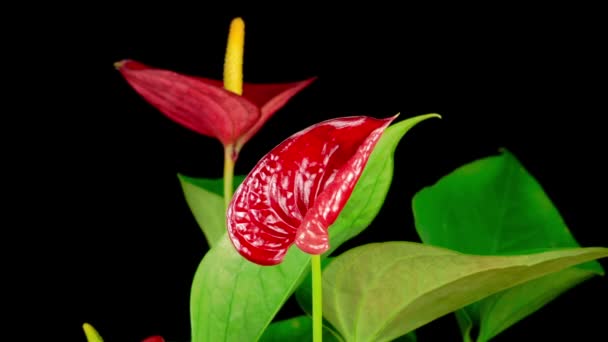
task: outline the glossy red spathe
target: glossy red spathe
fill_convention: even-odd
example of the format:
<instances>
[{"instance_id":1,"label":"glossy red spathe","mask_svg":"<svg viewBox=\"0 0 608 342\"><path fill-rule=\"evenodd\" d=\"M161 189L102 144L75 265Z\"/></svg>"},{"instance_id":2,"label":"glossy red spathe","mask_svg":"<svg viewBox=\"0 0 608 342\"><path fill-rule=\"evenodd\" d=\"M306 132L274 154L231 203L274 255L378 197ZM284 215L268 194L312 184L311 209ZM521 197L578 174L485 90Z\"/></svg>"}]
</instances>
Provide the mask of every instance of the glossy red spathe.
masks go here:
<instances>
[{"instance_id":1,"label":"glossy red spathe","mask_svg":"<svg viewBox=\"0 0 608 342\"><path fill-rule=\"evenodd\" d=\"M125 79L141 96L172 120L198 133L219 139L224 146L233 145L237 154L242 147L262 126L266 121L292 97L312 82L314 78L298 82L275 84L258 84L244 83L243 88L243 95L238 95L225 89L221 81L181 74L173 71L155 68L132 60L125 60L114 64Z\"/></svg>"},{"instance_id":2,"label":"glossy red spathe","mask_svg":"<svg viewBox=\"0 0 608 342\"><path fill-rule=\"evenodd\" d=\"M327 228L335 221L351 194L365 166L374 147L385 129L396 117L385 119L358 116L338 118L321 122L291 136L276 147L261 159L236 191L227 212L227 227L231 241L240 254L252 262L263 265L275 265L282 261L289 247L294 243L303 251L310 254L321 254L329 248Z\"/></svg>"}]
</instances>

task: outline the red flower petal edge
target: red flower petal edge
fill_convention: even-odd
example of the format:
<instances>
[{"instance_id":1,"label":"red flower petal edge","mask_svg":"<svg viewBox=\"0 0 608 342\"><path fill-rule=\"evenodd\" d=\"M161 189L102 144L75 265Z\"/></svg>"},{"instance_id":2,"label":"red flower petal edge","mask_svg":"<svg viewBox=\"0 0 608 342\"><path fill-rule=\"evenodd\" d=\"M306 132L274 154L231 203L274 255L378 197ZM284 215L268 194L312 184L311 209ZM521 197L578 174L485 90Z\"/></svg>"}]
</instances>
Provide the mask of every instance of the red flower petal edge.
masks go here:
<instances>
[{"instance_id":1,"label":"red flower petal edge","mask_svg":"<svg viewBox=\"0 0 608 342\"><path fill-rule=\"evenodd\" d=\"M263 265L274 265L281 262L290 246L295 242L298 247L309 254L321 254L329 248L327 229L334 222L349 198L365 166L374 147L385 129L396 117L384 119L360 116L339 118L321 122L291 136L276 147L261 159L236 191L227 212L227 229L232 242L239 253L252 262Z\"/></svg>"},{"instance_id":2,"label":"red flower petal edge","mask_svg":"<svg viewBox=\"0 0 608 342\"><path fill-rule=\"evenodd\" d=\"M267 84L257 83L244 83L242 96L255 105L261 110L261 117L238 139L236 147L238 151L252 136L256 134L266 121L277 111L281 108L295 95L316 80L316 76L302 81L286 83L271 83ZM198 77L197 78L202 82L222 88L223 84L221 81Z\"/></svg>"},{"instance_id":3,"label":"red flower petal edge","mask_svg":"<svg viewBox=\"0 0 608 342\"><path fill-rule=\"evenodd\" d=\"M142 342L165 342L164 338L160 336L152 336L143 340Z\"/></svg>"},{"instance_id":4,"label":"red flower petal edge","mask_svg":"<svg viewBox=\"0 0 608 342\"><path fill-rule=\"evenodd\" d=\"M261 110L254 104L240 96L224 89L215 82L207 82L200 78L180 74L172 71L154 68L132 60L126 60L115 64L130 85L145 99L172 120L194 131L204 135L218 138L225 146L234 143L238 138L252 127L254 123L261 118Z\"/></svg>"},{"instance_id":5,"label":"red flower petal edge","mask_svg":"<svg viewBox=\"0 0 608 342\"><path fill-rule=\"evenodd\" d=\"M235 94L223 88L223 82L205 78L186 75L167 70L151 67L133 60L124 60L115 64L117 68L130 85L145 99L160 111L175 122L200 134L216 138L220 140L224 146L235 144L237 152L262 126L266 121L292 97L315 80L314 78L292 83L258 84L244 83L243 88L243 96Z\"/></svg>"},{"instance_id":6,"label":"red flower petal edge","mask_svg":"<svg viewBox=\"0 0 608 342\"><path fill-rule=\"evenodd\" d=\"M317 79L313 77L302 81L288 83L266 84L261 84L245 83L243 87L243 96L261 108L261 118L241 137L237 143L237 150L239 150L252 136L256 134L266 121L277 111L282 107L294 96Z\"/></svg>"}]
</instances>

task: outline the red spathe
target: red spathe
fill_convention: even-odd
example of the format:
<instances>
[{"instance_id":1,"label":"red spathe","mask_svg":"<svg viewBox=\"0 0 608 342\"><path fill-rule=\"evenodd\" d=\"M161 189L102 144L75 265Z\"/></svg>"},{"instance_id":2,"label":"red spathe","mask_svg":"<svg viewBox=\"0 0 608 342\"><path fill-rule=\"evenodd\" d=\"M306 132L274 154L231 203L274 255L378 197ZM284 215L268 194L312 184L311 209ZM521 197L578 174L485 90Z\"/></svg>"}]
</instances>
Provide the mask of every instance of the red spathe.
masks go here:
<instances>
[{"instance_id":1,"label":"red spathe","mask_svg":"<svg viewBox=\"0 0 608 342\"><path fill-rule=\"evenodd\" d=\"M329 249L328 228L336 219L348 200L375 146L384 130L396 117L383 119L359 116L338 118L321 122L291 136L276 147L261 159L236 191L227 212L227 229L232 242L241 255L255 263L263 265L274 265L281 262L290 246L295 243L300 249L309 254L321 254Z\"/></svg>"},{"instance_id":2,"label":"red spathe","mask_svg":"<svg viewBox=\"0 0 608 342\"><path fill-rule=\"evenodd\" d=\"M203 135L217 138L224 146L233 145L237 153L242 147L262 126L276 111L286 104L288 100L312 82L314 78L298 82L275 84L258 84L244 83L242 96L224 89L221 81L186 75L171 71L151 67L132 60L124 60L116 63L116 67L131 86L146 100L169 118L185 127Z\"/></svg>"}]
</instances>

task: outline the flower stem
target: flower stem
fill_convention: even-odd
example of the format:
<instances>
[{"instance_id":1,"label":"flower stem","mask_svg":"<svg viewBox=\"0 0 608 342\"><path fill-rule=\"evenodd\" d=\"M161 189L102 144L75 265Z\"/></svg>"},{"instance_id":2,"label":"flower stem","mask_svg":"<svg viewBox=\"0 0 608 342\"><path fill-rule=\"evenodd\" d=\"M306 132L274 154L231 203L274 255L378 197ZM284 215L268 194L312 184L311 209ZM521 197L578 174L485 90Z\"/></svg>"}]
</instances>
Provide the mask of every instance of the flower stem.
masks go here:
<instances>
[{"instance_id":1,"label":"flower stem","mask_svg":"<svg viewBox=\"0 0 608 342\"><path fill-rule=\"evenodd\" d=\"M313 342L322 342L322 282L321 263L321 259L320 255L312 255L311 265L312 267L312 291L313 313Z\"/></svg>"},{"instance_id":2,"label":"flower stem","mask_svg":"<svg viewBox=\"0 0 608 342\"><path fill-rule=\"evenodd\" d=\"M227 145L224 149L224 176L223 174L224 182L224 192L225 210L227 211L229 205L232 198L233 192L233 188L234 164L235 166L234 157L234 145Z\"/></svg>"}]
</instances>

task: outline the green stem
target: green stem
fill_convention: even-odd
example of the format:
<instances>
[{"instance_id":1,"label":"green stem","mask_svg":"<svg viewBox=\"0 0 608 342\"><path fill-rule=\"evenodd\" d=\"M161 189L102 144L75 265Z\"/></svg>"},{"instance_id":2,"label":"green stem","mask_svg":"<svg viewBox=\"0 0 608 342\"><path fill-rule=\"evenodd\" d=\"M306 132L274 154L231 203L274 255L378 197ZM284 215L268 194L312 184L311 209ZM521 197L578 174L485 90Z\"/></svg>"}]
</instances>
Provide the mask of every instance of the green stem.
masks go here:
<instances>
[{"instance_id":1,"label":"green stem","mask_svg":"<svg viewBox=\"0 0 608 342\"><path fill-rule=\"evenodd\" d=\"M322 282L321 263L321 259L320 255L312 255L311 265L312 267L312 291L313 313L313 342L322 342Z\"/></svg>"},{"instance_id":2,"label":"green stem","mask_svg":"<svg viewBox=\"0 0 608 342\"><path fill-rule=\"evenodd\" d=\"M224 151L224 190L225 210L227 210L233 195L233 185L234 167L235 163L233 159L234 151L234 145L226 145Z\"/></svg>"}]
</instances>

